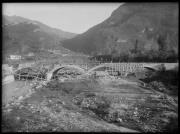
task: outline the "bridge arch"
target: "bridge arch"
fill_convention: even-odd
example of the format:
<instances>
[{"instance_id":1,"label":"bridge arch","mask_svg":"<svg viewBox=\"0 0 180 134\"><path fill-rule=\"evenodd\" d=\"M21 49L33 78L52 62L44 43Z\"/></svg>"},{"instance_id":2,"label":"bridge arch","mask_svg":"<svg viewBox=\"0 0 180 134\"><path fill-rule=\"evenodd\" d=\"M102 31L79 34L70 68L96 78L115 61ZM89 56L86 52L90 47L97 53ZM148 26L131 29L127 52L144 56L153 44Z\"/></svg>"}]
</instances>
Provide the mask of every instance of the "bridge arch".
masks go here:
<instances>
[{"instance_id":1,"label":"bridge arch","mask_svg":"<svg viewBox=\"0 0 180 134\"><path fill-rule=\"evenodd\" d=\"M60 65L62 66L58 66L54 68L54 69L49 72L48 72L47 76L47 80L50 80L53 76L53 75L59 71L60 70L64 68L72 68L77 69L80 73L84 74L85 72L86 71L82 68L76 65Z\"/></svg>"},{"instance_id":2,"label":"bridge arch","mask_svg":"<svg viewBox=\"0 0 180 134\"><path fill-rule=\"evenodd\" d=\"M113 68L111 67L106 64L101 64L99 65L94 67L87 71L87 73L90 73L96 70L104 67L107 68Z\"/></svg>"},{"instance_id":3,"label":"bridge arch","mask_svg":"<svg viewBox=\"0 0 180 134\"><path fill-rule=\"evenodd\" d=\"M154 71L166 70L166 68L165 64L161 63L162 64L145 64L144 67L145 68L149 70Z\"/></svg>"},{"instance_id":4,"label":"bridge arch","mask_svg":"<svg viewBox=\"0 0 180 134\"><path fill-rule=\"evenodd\" d=\"M28 67L20 67L13 71L13 74L15 74L25 69L30 70L35 70L30 66L26 66ZM36 69L36 71L37 71L37 70Z\"/></svg>"}]
</instances>

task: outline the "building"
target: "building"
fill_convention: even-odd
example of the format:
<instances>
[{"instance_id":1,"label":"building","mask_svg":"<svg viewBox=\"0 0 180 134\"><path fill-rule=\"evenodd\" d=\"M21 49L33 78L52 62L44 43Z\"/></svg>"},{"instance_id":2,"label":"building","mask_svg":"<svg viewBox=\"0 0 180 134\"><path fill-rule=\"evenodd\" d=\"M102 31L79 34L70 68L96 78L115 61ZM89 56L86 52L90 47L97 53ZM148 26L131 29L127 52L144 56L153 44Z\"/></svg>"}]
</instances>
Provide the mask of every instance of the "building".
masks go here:
<instances>
[{"instance_id":1,"label":"building","mask_svg":"<svg viewBox=\"0 0 180 134\"><path fill-rule=\"evenodd\" d=\"M118 38L117 43L126 43L128 41L124 39L119 39Z\"/></svg>"},{"instance_id":2,"label":"building","mask_svg":"<svg viewBox=\"0 0 180 134\"><path fill-rule=\"evenodd\" d=\"M29 57L34 56L34 53L31 52L26 55Z\"/></svg>"},{"instance_id":3,"label":"building","mask_svg":"<svg viewBox=\"0 0 180 134\"><path fill-rule=\"evenodd\" d=\"M17 60L22 59L21 55L11 55L10 54L9 59L13 60Z\"/></svg>"}]
</instances>

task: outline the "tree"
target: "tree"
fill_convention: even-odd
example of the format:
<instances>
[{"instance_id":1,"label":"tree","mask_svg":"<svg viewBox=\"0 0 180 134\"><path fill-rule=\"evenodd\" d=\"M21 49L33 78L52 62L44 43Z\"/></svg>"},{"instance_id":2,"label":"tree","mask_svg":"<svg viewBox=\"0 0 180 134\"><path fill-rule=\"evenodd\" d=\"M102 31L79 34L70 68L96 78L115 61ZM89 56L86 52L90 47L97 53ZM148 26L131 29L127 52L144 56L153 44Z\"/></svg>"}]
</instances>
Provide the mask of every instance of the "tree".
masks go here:
<instances>
[{"instance_id":1,"label":"tree","mask_svg":"<svg viewBox=\"0 0 180 134\"><path fill-rule=\"evenodd\" d=\"M174 49L172 49L168 51L168 56L167 54L166 62L176 62L178 58L178 55L177 57L176 53Z\"/></svg>"},{"instance_id":2,"label":"tree","mask_svg":"<svg viewBox=\"0 0 180 134\"><path fill-rule=\"evenodd\" d=\"M114 48L112 51L112 56L113 58L118 57L118 50Z\"/></svg>"},{"instance_id":3,"label":"tree","mask_svg":"<svg viewBox=\"0 0 180 134\"><path fill-rule=\"evenodd\" d=\"M166 51L167 49L167 32L166 34L162 35L164 34L159 34L157 41L157 42L159 46L159 51Z\"/></svg>"},{"instance_id":4,"label":"tree","mask_svg":"<svg viewBox=\"0 0 180 134\"><path fill-rule=\"evenodd\" d=\"M136 54L138 51L138 40L136 38L134 48L134 53Z\"/></svg>"},{"instance_id":5,"label":"tree","mask_svg":"<svg viewBox=\"0 0 180 134\"><path fill-rule=\"evenodd\" d=\"M120 53L120 54L119 58L120 62L128 62L129 60L129 54L127 53Z\"/></svg>"}]
</instances>

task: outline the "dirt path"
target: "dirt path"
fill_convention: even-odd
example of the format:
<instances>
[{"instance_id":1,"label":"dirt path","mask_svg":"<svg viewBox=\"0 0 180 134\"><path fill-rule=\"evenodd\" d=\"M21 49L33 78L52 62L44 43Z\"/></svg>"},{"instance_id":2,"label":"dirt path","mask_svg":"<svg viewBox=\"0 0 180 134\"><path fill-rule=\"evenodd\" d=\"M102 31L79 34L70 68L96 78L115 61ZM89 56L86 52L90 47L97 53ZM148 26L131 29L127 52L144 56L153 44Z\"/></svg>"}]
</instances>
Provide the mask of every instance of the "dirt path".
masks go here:
<instances>
[{"instance_id":1,"label":"dirt path","mask_svg":"<svg viewBox=\"0 0 180 134\"><path fill-rule=\"evenodd\" d=\"M13 75L9 75L7 76L4 78L3 79L2 85L3 83L3 85L6 84L10 83L14 81L14 76Z\"/></svg>"}]
</instances>

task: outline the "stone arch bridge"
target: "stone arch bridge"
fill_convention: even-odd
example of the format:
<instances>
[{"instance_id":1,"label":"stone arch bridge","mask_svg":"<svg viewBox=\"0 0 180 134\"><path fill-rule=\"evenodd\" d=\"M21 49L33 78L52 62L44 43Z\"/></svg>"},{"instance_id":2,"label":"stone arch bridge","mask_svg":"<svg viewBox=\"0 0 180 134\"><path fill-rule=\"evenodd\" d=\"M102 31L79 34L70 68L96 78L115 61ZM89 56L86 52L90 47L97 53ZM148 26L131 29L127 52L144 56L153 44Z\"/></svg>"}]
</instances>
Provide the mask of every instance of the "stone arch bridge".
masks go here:
<instances>
[{"instance_id":1,"label":"stone arch bridge","mask_svg":"<svg viewBox=\"0 0 180 134\"><path fill-rule=\"evenodd\" d=\"M105 68L105 70L107 70L111 72L117 71L123 73L121 72L127 73L141 71L145 68L144 67L143 63L103 63L105 64L101 64L94 67L86 71L85 69L80 66L76 65L63 65L55 67L54 69L49 72L48 72L47 76L47 80L50 80L53 76L53 74L63 68L72 68L76 69L82 73L80 74L90 74L90 73L98 70L99 69Z\"/></svg>"},{"instance_id":2,"label":"stone arch bridge","mask_svg":"<svg viewBox=\"0 0 180 134\"><path fill-rule=\"evenodd\" d=\"M90 73L98 70L99 69L106 68L104 69L110 72L118 72L127 74L133 72L141 71L145 69L145 68L153 70L157 70L157 67L155 67L162 64L160 63L102 63L104 64L100 64L89 69L88 70L83 67L79 65L75 65L71 64L67 65L59 65L55 67L50 71L47 74L47 80L50 80L55 73L64 68L70 68L74 69L73 68L78 70L81 74L90 74ZM167 63L168 65L172 63L168 63ZM171 64L176 64L177 63L173 63ZM87 68L87 65L83 65L86 66ZM172 65L170 66L175 66L173 65Z\"/></svg>"}]
</instances>

